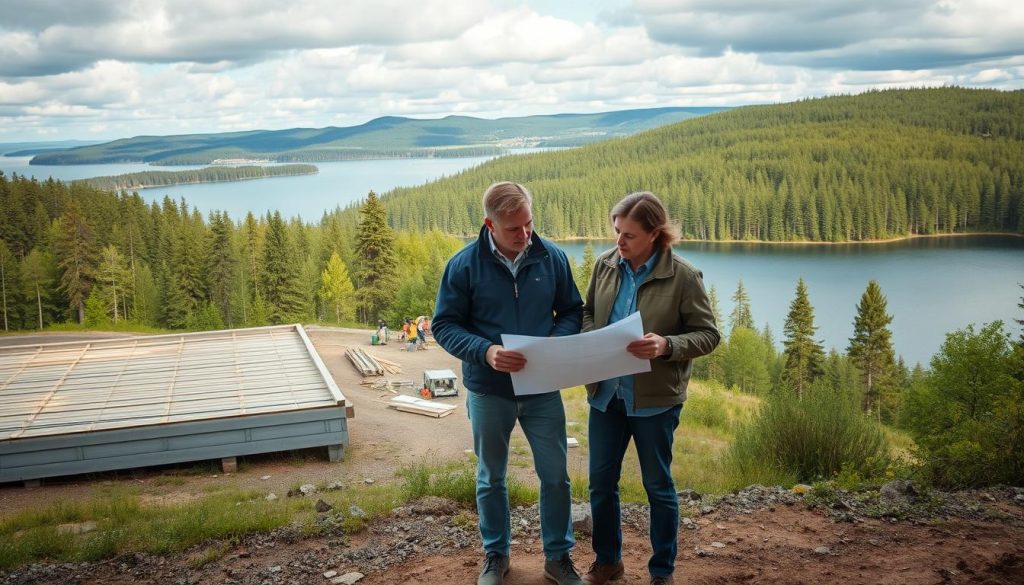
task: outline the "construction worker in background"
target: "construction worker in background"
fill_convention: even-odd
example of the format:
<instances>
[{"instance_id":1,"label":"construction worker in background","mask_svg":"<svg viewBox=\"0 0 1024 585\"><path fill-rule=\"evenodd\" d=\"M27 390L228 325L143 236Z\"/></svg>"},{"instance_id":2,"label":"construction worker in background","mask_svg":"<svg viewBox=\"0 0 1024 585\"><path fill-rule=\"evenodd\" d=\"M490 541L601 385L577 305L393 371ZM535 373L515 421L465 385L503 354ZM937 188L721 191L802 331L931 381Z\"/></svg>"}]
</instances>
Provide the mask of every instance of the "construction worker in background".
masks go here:
<instances>
[{"instance_id":1,"label":"construction worker in background","mask_svg":"<svg viewBox=\"0 0 1024 585\"><path fill-rule=\"evenodd\" d=\"M406 319L406 325L408 326L407 343L417 344L417 328L411 319Z\"/></svg>"},{"instance_id":2,"label":"construction worker in background","mask_svg":"<svg viewBox=\"0 0 1024 585\"><path fill-rule=\"evenodd\" d=\"M417 318L416 327L418 345L418 349L425 349L425 344L426 340L425 333L425 317L421 316Z\"/></svg>"},{"instance_id":3,"label":"construction worker in background","mask_svg":"<svg viewBox=\"0 0 1024 585\"><path fill-rule=\"evenodd\" d=\"M411 320L408 318L406 318L403 323L402 328L401 341L405 342L405 341L409 340L409 336L411 327Z\"/></svg>"}]
</instances>

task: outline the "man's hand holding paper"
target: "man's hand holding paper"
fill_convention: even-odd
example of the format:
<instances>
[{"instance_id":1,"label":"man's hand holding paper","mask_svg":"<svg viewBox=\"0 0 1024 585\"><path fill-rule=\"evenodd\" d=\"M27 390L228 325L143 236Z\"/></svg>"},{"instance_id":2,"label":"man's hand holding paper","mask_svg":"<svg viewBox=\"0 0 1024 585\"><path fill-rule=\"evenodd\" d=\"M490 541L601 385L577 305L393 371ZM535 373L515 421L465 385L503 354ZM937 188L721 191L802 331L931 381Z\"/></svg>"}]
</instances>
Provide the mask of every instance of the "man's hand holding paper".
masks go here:
<instances>
[{"instance_id":1,"label":"man's hand holding paper","mask_svg":"<svg viewBox=\"0 0 1024 585\"><path fill-rule=\"evenodd\" d=\"M538 337L502 334L502 342L505 349L520 353L526 360L526 366L511 375L514 390L517 395L539 394L626 375L651 371L650 361L630 354L626 349L629 344L644 338L641 316L638 311L619 321L598 330L570 336L552 337Z\"/></svg>"}]
</instances>

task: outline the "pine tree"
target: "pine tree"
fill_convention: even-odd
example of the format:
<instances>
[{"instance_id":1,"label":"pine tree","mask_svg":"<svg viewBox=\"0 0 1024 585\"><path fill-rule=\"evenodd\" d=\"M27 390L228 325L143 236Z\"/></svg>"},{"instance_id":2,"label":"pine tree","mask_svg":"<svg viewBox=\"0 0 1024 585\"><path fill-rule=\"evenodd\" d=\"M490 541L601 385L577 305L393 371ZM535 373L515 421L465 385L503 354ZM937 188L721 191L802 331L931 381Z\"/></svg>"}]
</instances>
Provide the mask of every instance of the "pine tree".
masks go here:
<instances>
[{"instance_id":1,"label":"pine tree","mask_svg":"<svg viewBox=\"0 0 1024 585\"><path fill-rule=\"evenodd\" d=\"M854 332L847 349L848 354L861 371L862 379L865 389L863 404L865 411L869 413L874 410L877 417L881 418L882 395L890 384L895 363L895 358L891 340L892 333L888 327L893 317L887 314L887 301L876 281L871 279L860 300L854 322Z\"/></svg>"},{"instance_id":2,"label":"pine tree","mask_svg":"<svg viewBox=\"0 0 1024 585\"><path fill-rule=\"evenodd\" d=\"M231 292L237 261L232 241L232 224L226 213L215 212L211 217L210 225L211 235L208 275L210 286L210 299L220 312L221 321L229 327L233 325L232 314Z\"/></svg>"},{"instance_id":3,"label":"pine tree","mask_svg":"<svg viewBox=\"0 0 1024 585\"><path fill-rule=\"evenodd\" d=\"M267 305L269 322L277 324L300 321L306 317L308 312L303 292L303 288L300 278L300 269L297 251L289 236L287 228L279 212L275 211L273 215L267 218L266 238L264 248L264 266L262 286L262 295Z\"/></svg>"},{"instance_id":4,"label":"pine tree","mask_svg":"<svg viewBox=\"0 0 1024 585\"><path fill-rule=\"evenodd\" d=\"M60 219L56 243L56 250L60 275L60 288L64 293L69 303L69 310L76 316L79 323L85 322L85 302L93 286L96 260L95 237L92 229L86 221L76 201L72 199Z\"/></svg>"},{"instance_id":5,"label":"pine tree","mask_svg":"<svg viewBox=\"0 0 1024 585\"><path fill-rule=\"evenodd\" d=\"M8 331L10 326L9 321L8 302L9 300L9 282L14 274L15 258L4 241L0 238L0 298L2 298L2 311L4 331ZM10 286L10 290L13 291L14 286ZM3 173L0 173L1 178Z\"/></svg>"},{"instance_id":6,"label":"pine tree","mask_svg":"<svg viewBox=\"0 0 1024 585\"><path fill-rule=\"evenodd\" d=\"M127 316L124 302L130 293L131 281L131 276L122 256L115 246L111 244L105 247L101 253L100 263L97 272L97 283L93 293L98 302L102 302L108 315L112 316L112 322L116 323Z\"/></svg>"},{"instance_id":7,"label":"pine tree","mask_svg":"<svg viewBox=\"0 0 1024 585\"><path fill-rule=\"evenodd\" d=\"M191 317L206 299L206 275L207 263L204 243L205 235L205 227L201 218L185 216L182 220L175 238L170 269L171 273L167 283L166 293L167 297L164 311L166 324L173 328L187 328Z\"/></svg>"},{"instance_id":8,"label":"pine tree","mask_svg":"<svg viewBox=\"0 0 1024 585\"><path fill-rule=\"evenodd\" d=\"M262 267L259 260L260 256L260 250L262 243L262 236L260 226L251 212L246 215L243 231L245 235L245 253L249 269L253 298L261 296L260 289L260 282L262 279Z\"/></svg>"},{"instance_id":9,"label":"pine tree","mask_svg":"<svg viewBox=\"0 0 1024 585\"><path fill-rule=\"evenodd\" d=\"M586 295L596 259L593 243L588 241L584 248L581 263L578 272L574 272L577 286L582 295Z\"/></svg>"},{"instance_id":10,"label":"pine tree","mask_svg":"<svg viewBox=\"0 0 1024 585\"><path fill-rule=\"evenodd\" d=\"M374 192L370 191L366 203L359 209L360 219L356 235L356 255L358 263L357 278L358 282L357 295L360 312L360 318L365 324L384 316L396 297L399 281L397 270L397 262L394 250L394 233L387 223L387 213Z\"/></svg>"},{"instance_id":11,"label":"pine tree","mask_svg":"<svg viewBox=\"0 0 1024 585\"><path fill-rule=\"evenodd\" d=\"M784 326L784 353L785 361L783 379L790 384L800 398L812 382L821 376L823 369L824 353L822 345L814 338L815 330L813 308L809 300L805 280L799 278L795 297L791 304Z\"/></svg>"},{"instance_id":12,"label":"pine tree","mask_svg":"<svg viewBox=\"0 0 1024 585\"><path fill-rule=\"evenodd\" d=\"M750 304L750 299L744 287L742 279L740 279L732 299L734 306L730 316L730 330L734 330L738 327L744 327L753 330L755 329L754 321Z\"/></svg>"},{"instance_id":13,"label":"pine tree","mask_svg":"<svg viewBox=\"0 0 1024 585\"><path fill-rule=\"evenodd\" d=\"M321 276L322 285L320 289L319 295L333 310L335 322L340 322L354 318L355 311L354 303L355 291L350 279L347 268L335 251L331 256Z\"/></svg>"},{"instance_id":14,"label":"pine tree","mask_svg":"<svg viewBox=\"0 0 1024 585\"><path fill-rule=\"evenodd\" d=\"M44 325L44 312L49 313L51 308L48 303L53 285L53 260L51 256L38 248L33 248L22 262L21 272L24 297L34 299L36 307L35 318L37 328L42 329Z\"/></svg>"}]
</instances>

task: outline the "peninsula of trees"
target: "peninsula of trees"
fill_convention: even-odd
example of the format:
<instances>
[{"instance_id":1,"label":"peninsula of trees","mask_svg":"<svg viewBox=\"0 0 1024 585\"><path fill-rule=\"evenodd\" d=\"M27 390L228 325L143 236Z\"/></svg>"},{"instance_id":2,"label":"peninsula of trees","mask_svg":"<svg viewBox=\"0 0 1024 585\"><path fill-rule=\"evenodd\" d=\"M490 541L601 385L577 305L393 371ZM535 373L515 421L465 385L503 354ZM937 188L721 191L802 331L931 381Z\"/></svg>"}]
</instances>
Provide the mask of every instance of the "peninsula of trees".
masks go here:
<instances>
[{"instance_id":1,"label":"peninsula of trees","mask_svg":"<svg viewBox=\"0 0 1024 585\"><path fill-rule=\"evenodd\" d=\"M261 166L246 165L242 166L214 166L198 169L175 171L148 171L83 179L82 182L98 189L116 191L141 189L161 186L231 181L275 177L315 174L319 171L316 166L305 164L291 164L287 165Z\"/></svg>"},{"instance_id":2,"label":"peninsula of trees","mask_svg":"<svg viewBox=\"0 0 1024 585\"><path fill-rule=\"evenodd\" d=\"M1024 232L1024 91L1009 92L953 88L890 90L773 105L737 108L618 139L563 151L503 157L460 174L419 187L398 189L381 197L396 229L433 229L460 235L474 234L479 226L479 195L494 180L512 179L528 185L535 193L537 230L552 238L610 238L607 210L627 192L652 190L666 203L671 217L679 219L685 237L698 240L846 242L965 232Z\"/></svg>"}]
</instances>

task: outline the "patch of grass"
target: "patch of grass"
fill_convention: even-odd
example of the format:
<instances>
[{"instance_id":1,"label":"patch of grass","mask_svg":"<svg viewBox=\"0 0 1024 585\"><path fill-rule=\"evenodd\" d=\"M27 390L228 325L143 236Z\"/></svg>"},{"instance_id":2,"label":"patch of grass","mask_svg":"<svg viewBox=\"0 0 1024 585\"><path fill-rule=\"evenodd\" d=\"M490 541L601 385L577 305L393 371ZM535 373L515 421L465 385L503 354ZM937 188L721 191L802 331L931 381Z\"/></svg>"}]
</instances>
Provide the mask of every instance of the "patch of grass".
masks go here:
<instances>
[{"instance_id":1,"label":"patch of grass","mask_svg":"<svg viewBox=\"0 0 1024 585\"><path fill-rule=\"evenodd\" d=\"M163 486L176 487L184 485L187 483L185 478L179 476L169 475L160 475L150 480L151 485L155 487L165 487Z\"/></svg>"},{"instance_id":2,"label":"patch of grass","mask_svg":"<svg viewBox=\"0 0 1024 585\"><path fill-rule=\"evenodd\" d=\"M234 538L257 532L265 532L289 523L295 513L301 509L302 503L267 503L258 492L235 491L216 494L187 504L142 506L140 496L127 490L109 490L100 493L90 502L75 504L58 502L46 507L22 512L0 522L0 569L40 560L65 561L84 561L95 560L130 551L164 554L177 553L204 541ZM95 531L77 535L58 532L57 525L95 521L97 526Z\"/></svg>"},{"instance_id":3,"label":"patch of grass","mask_svg":"<svg viewBox=\"0 0 1024 585\"><path fill-rule=\"evenodd\" d=\"M188 565L194 569L198 569L206 565L216 561L224 557L231 549L234 544L232 541L225 541L221 542L215 542L204 550L198 555L189 560Z\"/></svg>"},{"instance_id":4,"label":"patch of grass","mask_svg":"<svg viewBox=\"0 0 1024 585\"><path fill-rule=\"evenodd\" d=\"M397 475L403 480L402 493L404 500L410 500L429 495L446 498L468 506L475 506L476 494L476 475L475 464L466 461L443 463L423 463L411 465L398 471ZM538 489L527 485L509 473L506 479L511 506L529 505L537 501Z\"/></svg>"},{"instance_id":5,"label":"patch of grass","mask_svg":"<svg viewBox=\"0 0 1024 585\"><path fill-rule=\"evenodd\" d=\"M509 455L509 465L521 468L532 468L533 464L532 453L528 443L524 437L513 436L510 438Z\"/></svg>"}]
</instances>

